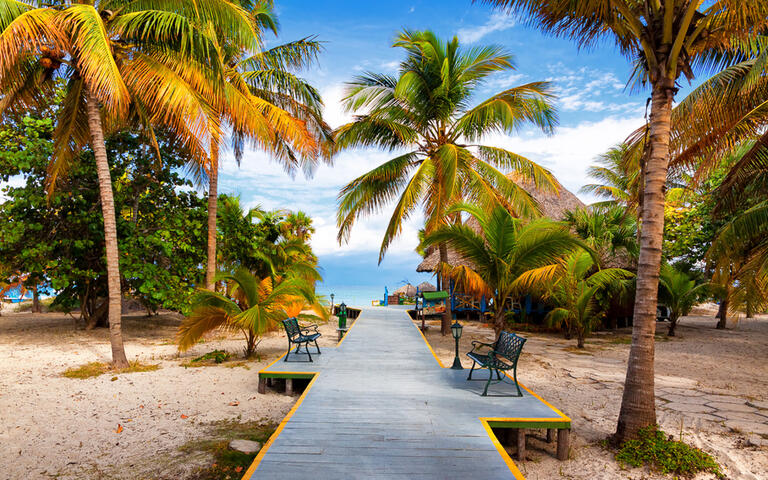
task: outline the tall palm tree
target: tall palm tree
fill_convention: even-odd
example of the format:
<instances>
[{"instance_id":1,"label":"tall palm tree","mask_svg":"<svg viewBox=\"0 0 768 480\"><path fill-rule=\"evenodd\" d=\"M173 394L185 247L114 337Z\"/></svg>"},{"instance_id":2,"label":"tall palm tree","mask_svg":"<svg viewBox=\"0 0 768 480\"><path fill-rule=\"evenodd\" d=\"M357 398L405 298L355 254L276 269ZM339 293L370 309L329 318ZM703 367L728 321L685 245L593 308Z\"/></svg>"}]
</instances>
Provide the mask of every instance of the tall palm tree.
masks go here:
<instances>
[{"instance_id":1,"label":"tall palm tree","mask_svg":"<svg viewBox=\"0 0 768 480\"><path fill-rule=\"evenodd\" d=\"M443 225L425 238L424 245L447 244L473 265L445 268L446 275L455 281L464 291L490 299L494 313L494 327L497 334L505 328L508 300L526 293L527 284L521 280L527 272L556 263L563 256L580 247L589 248L570 233L565 225L542 219L527 223L515 217L504 206L498 206L489 211L482 207L466 204L458 204L447 211L448 214L467 212L475 219L480 227L479 233L467 225L459 224Z\"/></svg>"},{"instance_id":2,"label":"tall palm tree","mask_svg":"<svg viewBox=\"0 0 768 480\"><path fill-rule=\"evenodd\" d=\"M499 47L492 46L462 49L456 37L447 42L440 39L431 31L402 31L392 45L407 52L396 77L368 72L348 84L344 105L350 111L358 112L353 121L336 129L335 138L338 148L375 146L398 152L397 156L347 184L340 193L337 218L339 242L348 241L352 227L358 218L381 211L389 202L396 201L395 208L385 232L379 255L380 263L393 239L401 232L403 223L420 206L424 212L426 233L430 233L457 218L449 219L445 210L452 204L464 200L487 204L500 202L520 215L534 216L538 210L534 199L499 169L515 171L520 178L533 181L538 188L556 189L550 173L532 161L504 149L477 144L484 135L495 132L513 132L529 123L549 133L556 125L556 115L551 103L550 85L545 82L534 82L505 90L471 107L472 96L491 73L513 70L512 56ZM449 332L451 313L448 307L442 321L443 335ZM448 262L445 243L438 245L442 264Z\"/></svg>"},{"instance_id":3,"label":"tall palm tree","mask_svg":"<svg viewBox=\"0 0 768 480\"><path fill-rule=\"evenodd\" d=\"M632 345L619 418L614 441L619 442L636 435L640 428L656 424L654 373L654 338L659 274L661 263L665 194L670 148L670 125L672 105L677 89L676 82L682 74L691 79L696 66L720 66L739 57L731 54L735 45L743 47L768 25L768 2L681 0L580 0L486 0L486 2L525 17L544 31L574 39L584 48L606 40L614 42L622 53L636 64L635 79L652 87L648 140L642 161L643 185L640 250L635 301Z\"/></svg>"},{"instance_id":4,"label":"tall palm tree","mask_svg":"<svg viewBox=\"0 0 768 480\"><path fill-rule=\"evenodd\" d=\"M618 255L627 255L633 259L637 258L638 248L636 239L637 225L636 219L628 213L626 208L618 205L610 205L606 206L594 205L566 212L564 219L579 236L598 253L603 263L607 263L611 259Z\"/></svg>"},{"instance_id":5,"label":"tall palm tree","mask_svg":"<svg viewBox=\"0 0 768 480\"><path fill-rule=\"evenodd\" d=\"M704 291L710 284L696 281L698 280L685 272L677 270L671 265L666 264L662 266L660 276L660 299L670 310L670 325L668 331L668 336L675 336L675 332L678 319L682 316L688 315L690 311L700 299Z\"/></svg>"},{"instance_id":6,"label":"tall palm tree","mask_svg":"<svg viewBox=\"0 0 768 480\"><path fill-rule=\"evenodd\" d=\"M633 277L632 273L619 268L600 269L595 257L589 252L578 250L569 255L563 256L558 262L527 272L521 276L519 283L532 291L538 292L546 299L554 303L555 308L547 314L547 322L551 325L565 325L567 329L576 333L577 339L577 348L584 348L585 339L603 317L605 313L597 297L599 293L614 294L624 288L627 280Z\"/></svg>"},{"instance_id":7,"label":"tall palm tree","mask_svg":"<svg viewBox=\"0 0 768 480\"><path fill-rule=\"evenodd\" d=\"M284 220L281 225L282 233L285 238L294 238L299 240L302 242L308 242L315 231L315 229L312 224L312 219L303 211L291 212Z\"/></svg>"},{"instance_id":8,"label":"tall palm tree","mask_svg":"<svg viewBox=\"0 0 768 480\"><path fill-rule=\"evenodd\" d=\"M132 2L113 0L34 2L27 3L16 0L0 0L0 110L29 107L51 93L58 78L66 81L65 94L58 112L53 158L49 172L49 186L53 188L59 175L63 175L81 149L89 145L95 156L103 211L109 304L109 318L113 363L117 366L127 366L121 330L121 284L114 204L109 166L104 140L104 130L122 127L130 122L138 123L157 150L152 127L162 125L177 133L183 145L200 158L204 156L201 139L207 136L206 107L190 80L200 82L213 77L210 71L186 67L182 76L178 66L188 60L202 65L215 44L201 27L213 23L229 32L230 41L245 48L251 45L255 36L250 20L242 9L224 0L198 2L193 0Z\"/></svg>"},{"instance_id":9,"label":"tall palm tree","mask_svg":"<svg viewBox=\"0 0 768 480\"><path fill-rule=\"evenodd\" d=\"M318 91L294 72L313 63L321 49L321 44L314 39L308 38L276 46L267 50L243 50L235 43L227 43L228 32L223 29L218 32L219 43L215 60L223 72L224 82L221 96L213 99L210 121L213 125L229 125L232 130L232 139L236 162L240 162L246 141L266 151L291 174L301 167L309 175L320 159L330 162L331 129L322 119L322 102ZM208 179L208 239L206 273L206 288L213 288L213 279L216 273L216 216L218 193L219 157L222 137L219 129L212 129L209 164L205 168ZM243 1L244 6L248 7L258 31L259 49L266 31L278 32L270 1L255 5Z\"/></svg>"}]
</instances>

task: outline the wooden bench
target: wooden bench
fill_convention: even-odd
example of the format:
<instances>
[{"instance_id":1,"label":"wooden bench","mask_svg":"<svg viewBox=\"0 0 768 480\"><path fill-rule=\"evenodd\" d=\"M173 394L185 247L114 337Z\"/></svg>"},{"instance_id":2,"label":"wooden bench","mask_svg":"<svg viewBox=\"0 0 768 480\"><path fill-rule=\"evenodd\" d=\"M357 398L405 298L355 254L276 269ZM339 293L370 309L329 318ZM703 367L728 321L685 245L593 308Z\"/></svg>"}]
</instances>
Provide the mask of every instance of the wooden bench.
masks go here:
<instances>
[{"instance_id":1,"label":"wooden bench","mask_svg":"<svg viewBox=\"0 0 768 480\"><path fill-rule=\"evenodd\" d=\"M474 361L467 380L472 380L472 374L476 366L480 368L487 368L489 371L489 377L486 383L482 396L487 396L488 388L492 382L495 372L497 379L495 383L503 382L502 373L512 369L514 382L517 389L518 397L523 397L517 380L516 371L519 357L526 339L513 333L502 331L495 343L490 344L477 341L472 342L473 350L467 353L468 357Z\"/></svg>"},{"instance_id":2,"label":"wooden bench","mask_svg":"<svg viewBox=\"0 0 768 480\"><path fill-rule=\"evenodd\" d=\"M309 358L309 362L313 361L308 348L308 343L314 343L317 349L317 354L321 354L317 341L321 335L318 331L317 325L300 326L295 316L282 321L284 327L288 338L288 351L284 359L287 363L292 348L292 344L298 345L294 353L298 353L303 344Z\"/></svg>"}]
</instances>

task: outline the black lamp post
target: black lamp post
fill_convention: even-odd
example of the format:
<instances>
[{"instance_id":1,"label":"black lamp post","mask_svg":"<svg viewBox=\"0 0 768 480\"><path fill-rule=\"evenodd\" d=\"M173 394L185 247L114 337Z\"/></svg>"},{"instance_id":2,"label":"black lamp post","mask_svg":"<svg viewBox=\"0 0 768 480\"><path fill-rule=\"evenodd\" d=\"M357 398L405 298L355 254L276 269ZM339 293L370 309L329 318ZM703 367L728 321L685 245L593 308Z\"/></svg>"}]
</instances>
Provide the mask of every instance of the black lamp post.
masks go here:
<instances>
[{"instance_id":1,"label":"black lamp post","mask_svg":"<svg viewBox=\"0 0 768 480\"><path fill-rule=\"evenodd\" d=\"M330 294L331 302L331 308L330 310L332 316L334 313L334 299L335 295L332 293Z\"/></svg>"},{"instance_id":2,"label":"black lamp post","mask_svg":"<svg viewBox=\"0 0 768 480\"><path fill-rule=\"evenodd\" d=\"M462 334L463 328L457 319L451 327L452 334L455 340L455 356L453 364L450 369L463 369L459 357L459 340Z\"/></svg>"}]
</instances>

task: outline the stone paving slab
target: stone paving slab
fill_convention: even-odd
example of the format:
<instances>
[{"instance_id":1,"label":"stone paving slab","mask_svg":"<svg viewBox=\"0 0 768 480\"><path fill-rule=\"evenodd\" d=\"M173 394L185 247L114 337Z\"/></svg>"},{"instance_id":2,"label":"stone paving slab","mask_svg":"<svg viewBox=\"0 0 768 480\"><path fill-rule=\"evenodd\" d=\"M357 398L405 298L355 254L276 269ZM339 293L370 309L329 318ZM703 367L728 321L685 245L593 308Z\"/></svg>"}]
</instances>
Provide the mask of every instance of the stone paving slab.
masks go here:
<instances>
[{"instance_id":1,"label":"stone paving slab","mask_svg":"<svg viewBox=\"0 0 768 480\"><path fill-rule=\"evenodd\" d=\"M509 425L523 425L525 421L570 428L570 419L531 392L524 390L523 397L500 396L517 392L511 382L492 385L488 392L497 396L481 397L485 381L466 381L467 372L441 368L420 333L404 310L382 307L365 309L338 348L323 348L320 356L313 355L314 363L279 360L259 373L274 377L293 374L314 374L310 385L259 455L244 478L262 479L303 478L323 479L390 478L437 479L481 478L486 479L524 478L492 435L488 423L504 422ZM488 371L475 372L477 379L487 380Z\"/></svg>"}]
</instances>

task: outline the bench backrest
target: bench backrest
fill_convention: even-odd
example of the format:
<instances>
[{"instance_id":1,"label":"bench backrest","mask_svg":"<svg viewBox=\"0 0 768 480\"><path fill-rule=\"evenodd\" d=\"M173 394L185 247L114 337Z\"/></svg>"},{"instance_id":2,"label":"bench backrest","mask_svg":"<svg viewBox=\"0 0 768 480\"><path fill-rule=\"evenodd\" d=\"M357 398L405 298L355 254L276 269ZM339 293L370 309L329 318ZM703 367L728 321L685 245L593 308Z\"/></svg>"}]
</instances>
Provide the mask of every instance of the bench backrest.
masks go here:
<instances>
[{"instance_id":1,"label":"bench backrest","mask_svg":"<svg viewBox=\"0 0 768 480\"><path fill-rule=\"evenodd\" d=\"M516 362L522 350L523 346L527 339L510 332L502 331L494 345L494 351L506 357L512 362Z\"/></svg>"},{"instance_id":2,"label":"bench backrest","mask_svg":"<svg viewBox=\"0 0 768 480\"><path fill-rule=\"evenodd\" d=\"M292 317L282 321L284 327L289 339L293 339L301 334L301 330L299 326L298 321L296 317Z\"/></svg>"}]
</instances>

